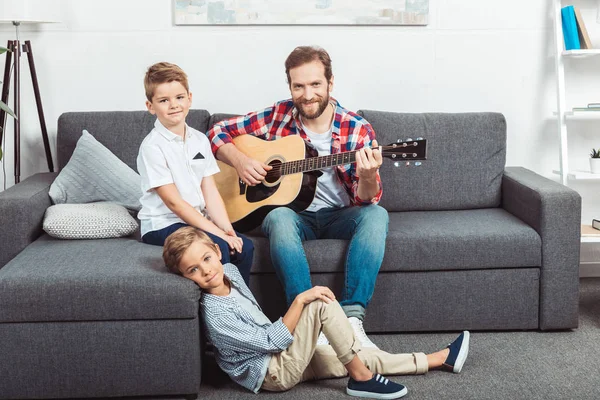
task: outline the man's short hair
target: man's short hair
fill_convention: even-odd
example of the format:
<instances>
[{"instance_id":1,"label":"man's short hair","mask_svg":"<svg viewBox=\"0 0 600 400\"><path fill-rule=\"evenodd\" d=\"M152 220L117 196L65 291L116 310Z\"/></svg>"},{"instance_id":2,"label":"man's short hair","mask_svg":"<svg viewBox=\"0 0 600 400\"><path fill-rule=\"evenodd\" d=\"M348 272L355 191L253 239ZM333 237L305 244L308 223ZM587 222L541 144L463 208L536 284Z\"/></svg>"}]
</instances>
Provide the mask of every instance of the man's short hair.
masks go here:
<instances>
[{"instance_id":1,"label":"man's short hair","mask_svg":"<svg viewBox=\"0 0 600 400\"><path fill-rule=\"evenodd\" d=\"M325 76L328 82L330 82L333 75L332 70L331 59L328 53L323 48L316 46L298 46L290 53L285 62L285 68L289 86L291 83L290 70L305 64L315 61L319 61L323 64L325 71Z\"/></svg>"},{"instance_id":2,"label":"man's short hair","mask_svg":"<svg viewBox=\"0 0 600 400\"><path fill-rule=\"evenodd\" d=\"M187 75L180 67L174 64L166 62L159 62L149 67L145 75L144 82L145 93L148 101L152 102L152 99L157 86L164 83L169 83L175 81L180 83L186 90L189 94L189 87Z\"/></svg>"},{"instance_id":3,"label":"man's short hair","mask_svg":"<svg viewBox=\"0 0 600 400\"><path fill-rule=\"evenodd\" d=\"M218 247L206 233L195 227L187 226L179 229L167 237L163 249L163 259L165 264L170 271L176 274L182 275L179 265L185 252L194 242L199 241L211 248L216 252L217 252Z\"/></svg>"}]
</instances>

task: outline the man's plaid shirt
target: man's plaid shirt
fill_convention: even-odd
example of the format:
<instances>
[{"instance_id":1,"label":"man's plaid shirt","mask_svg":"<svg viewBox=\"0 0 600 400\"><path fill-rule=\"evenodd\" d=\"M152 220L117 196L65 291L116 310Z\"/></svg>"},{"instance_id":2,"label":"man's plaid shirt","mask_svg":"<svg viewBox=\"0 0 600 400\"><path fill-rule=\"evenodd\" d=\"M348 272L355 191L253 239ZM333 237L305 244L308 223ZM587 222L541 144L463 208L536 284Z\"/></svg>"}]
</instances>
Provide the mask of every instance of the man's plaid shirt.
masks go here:
<instances>
[{"instance_id":1,"label":"man's plaid shirt","mask_svg":"<svg viewBox=\"0 0 600 400\"><path fill-rule=\"evenodd\" d=\"M200 305L205 331L208 338L215 348L215 357L220 368L230 376L235 382L252 391L257 392L265 377L264 373L273 353L278 353L288 348L293 341L293 337L280 318L272 324L258 325L250 313L243 308L233 297L212 295L207 293L203 293L200 301ZM244 296L249 299L260 308L250 290L244 282L236 266L232 264L224 264L224 273L234 287Z\"/></svg>"},{"instance_id":2,"label":"man's plaid shirt","mask_svg":"<svg viewBox=\"0 0 600 400\"><path fill-rule=\"evenodd\" d=\"M227 143L231 143L231 139L241 134L250 134L269 141L290 135L300 134L306 142L311 143L302 127L299 114L291 98L277 103L273 106L257 112L253 112L246 115L229 119L216 124L208 133L212 148L215 155L219 147ZM332 132L331 154L356 150L371 146L371 142L375 139L375 133L371 125L362 117L342 107L334 98L330 99L335 108L335 116L333 121ZM382 187L379 173L377 173L377 180L379 184L379 190L373 199L360 199L358 195L358 178L356 174L356 164L344 164L336 167L337 175L349 196L353 205L359 205L378 204L382 194Z\"/></svg>"}]
</instances>

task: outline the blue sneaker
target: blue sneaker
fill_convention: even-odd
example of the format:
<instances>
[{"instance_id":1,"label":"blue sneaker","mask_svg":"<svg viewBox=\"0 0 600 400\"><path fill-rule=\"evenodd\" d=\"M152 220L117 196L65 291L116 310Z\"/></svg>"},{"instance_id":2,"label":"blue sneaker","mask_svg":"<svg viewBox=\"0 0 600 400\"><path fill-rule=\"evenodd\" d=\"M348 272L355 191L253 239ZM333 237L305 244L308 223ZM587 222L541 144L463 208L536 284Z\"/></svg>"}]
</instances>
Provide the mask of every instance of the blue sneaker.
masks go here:
<instances>
[{"instance_id":1,"label":"blue sneaker","mask_svg":"<svg viewBox=\"0 0 600 400\"><path fill-rule=\"evenodd\" d=\"M386 378L379 374L375 374L371 380L367 381L356 381L352 378L349 379L346 391L349 395L358 397L378 399L397 399L407 395L407 390L405 386L390 381Z\"/></svg>"},{"instance_id":2,"label":"blue sneaker","mask_svg":"<svg viewBox=\"0 0 600 400\"><path fill-rule=\"evenodd\" d=\"M460 373L468 355L470 335L469 331L463 331L454 341L446 347L450 349L449 354L443 365L444 368L454 373Z\"/></svg>"}]
</instances>

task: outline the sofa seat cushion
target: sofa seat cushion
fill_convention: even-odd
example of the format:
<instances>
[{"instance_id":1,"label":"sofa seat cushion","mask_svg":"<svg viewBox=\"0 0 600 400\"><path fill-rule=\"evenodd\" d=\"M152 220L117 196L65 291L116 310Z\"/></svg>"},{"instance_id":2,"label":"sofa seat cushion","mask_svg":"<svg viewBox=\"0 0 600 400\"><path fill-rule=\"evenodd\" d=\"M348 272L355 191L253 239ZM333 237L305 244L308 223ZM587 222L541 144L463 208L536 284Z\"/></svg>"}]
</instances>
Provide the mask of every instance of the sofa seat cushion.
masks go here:
<instances>
[{"instance_id":1,"label":"sofa seat cushion","mask_svg":"<svg viewBox=\"0 0 600 400\"><path fill-rule=\"evenodd\" d=\"M532 267L541 267L541 239L538 233L527 224L501 208L449 211L395 212L389 213L390 220L385 258L381 270L386 271L416 271L497 268Z\"/></svg>"},{"instance_id":2,"label":"sofa seat cushion","mask_svg":"<svg viewBox=\"0 0 600 400\"><path fill-rule=\"evenodd\" d=\"M183 319L197 317L200 291L193 282L168 272L162 260L162 247L144 244L130 238L87 240L60 240L43 235L24 250L0 270L0 322L74 321L107 320Z\"/></svg>"},{"instance_id":3,"label":"sofa seat cushion","mask_svg":"<svg viewBox=\"0 0 600 400\"><path fill-rule=\"evenodd\" d=\"M487 209L446 211L389 212L390 222L385 255L381 271L426 271L494 268L539 267L541 263L541 239L535 230L511 214L500 208ZM344 261L349 241L343 240L326 239L303 242L303 245L312 273L344 272ZM252 273L273 273L269 251L269 241L262 235L254 231L248 234L256 247Z\"/></svg>"}]
</instances>

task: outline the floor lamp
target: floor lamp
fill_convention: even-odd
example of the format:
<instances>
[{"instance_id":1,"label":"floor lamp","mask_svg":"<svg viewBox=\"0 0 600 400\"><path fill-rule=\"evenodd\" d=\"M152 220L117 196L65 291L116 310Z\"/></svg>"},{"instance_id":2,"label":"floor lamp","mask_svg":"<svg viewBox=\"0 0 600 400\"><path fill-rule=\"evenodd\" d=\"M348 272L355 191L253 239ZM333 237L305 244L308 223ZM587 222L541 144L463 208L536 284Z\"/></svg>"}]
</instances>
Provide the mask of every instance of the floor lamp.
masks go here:
<instances>
[{"instance_id":1,"label":"floor lamp","mask_svg":"<svg viewBox=\"0 0 600 400\"><path fill-rule=\"evenodd\" d=\"M48 13L44 14L44 10L48 10L49 1L43 7L41 1L21 0L1 0L0 5L0 23L10 23L15 27L16 35L16 40L9 40L6 47L10 50L6 54L1 100L7 105L12 80L14 90L13 97L13 111L17 117L14 121L14 170L15 184L20 182L20 160L21 114L20 88L21 82L21 71L20 60L23 53L27 55L29 68L31 76L44 147L49 171L54 173L54 167L51 154L46 124L42 104L31 42L28 40L22 43L19 37L19 29L22 24L36 24L48 22L59 22L51 18L47 18ZM0 146L2 142L7 118L4 110L0 110Z\"/></svg>"}]
</instances>

